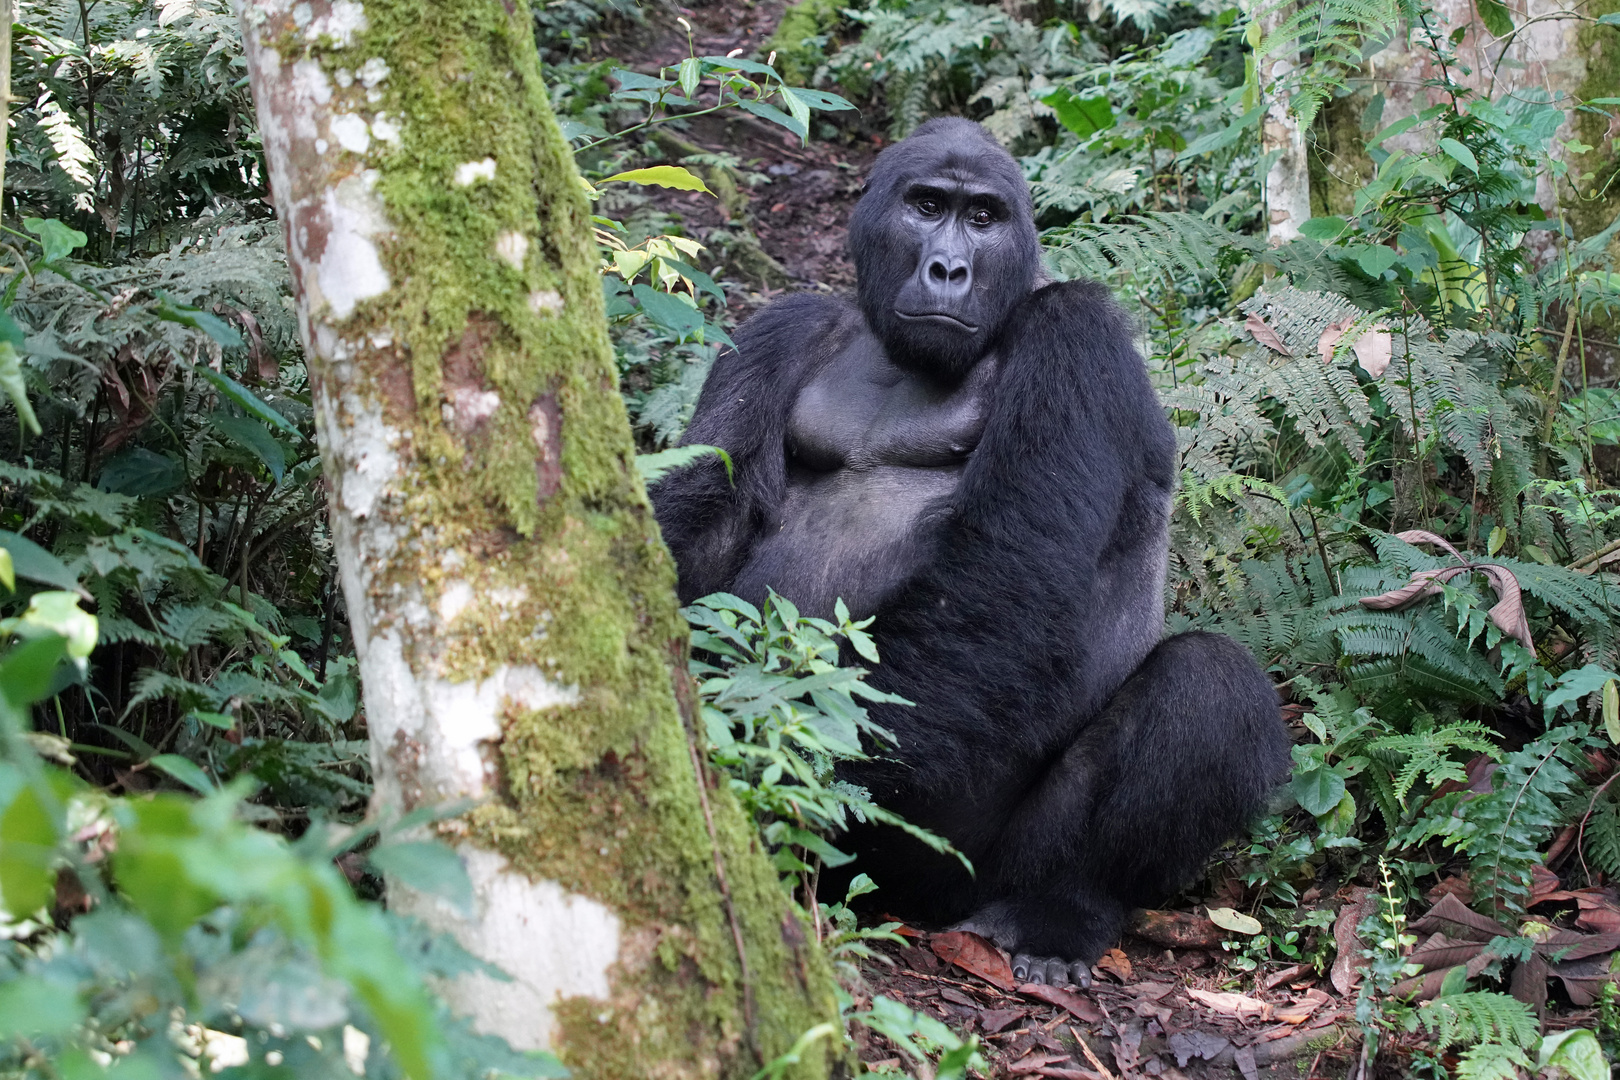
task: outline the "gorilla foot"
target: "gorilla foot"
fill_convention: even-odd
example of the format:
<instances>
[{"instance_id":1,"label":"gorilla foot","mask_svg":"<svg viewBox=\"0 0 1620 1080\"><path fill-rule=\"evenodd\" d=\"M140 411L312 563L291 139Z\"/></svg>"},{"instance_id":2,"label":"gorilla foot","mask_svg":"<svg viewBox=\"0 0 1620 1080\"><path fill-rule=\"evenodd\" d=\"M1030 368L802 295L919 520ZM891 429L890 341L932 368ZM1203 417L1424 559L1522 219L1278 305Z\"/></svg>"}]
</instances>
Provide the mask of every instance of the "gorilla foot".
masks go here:
<instances>
[{"instance_id":1,"label":"gorilla foot","mask_svg":"<svg viewBox=\"0 0 1620 1080\"><path fill-rule=\"evenodd\" d=\"M1042 957L1019 953L1013 956L1011 965L1014 978L1019 983L1030 983L1057 986L1072 985L1088 989L1092 981L1090 966L1080 961L1070 961L1057 957Z\"/></svg>"}]
</instances>

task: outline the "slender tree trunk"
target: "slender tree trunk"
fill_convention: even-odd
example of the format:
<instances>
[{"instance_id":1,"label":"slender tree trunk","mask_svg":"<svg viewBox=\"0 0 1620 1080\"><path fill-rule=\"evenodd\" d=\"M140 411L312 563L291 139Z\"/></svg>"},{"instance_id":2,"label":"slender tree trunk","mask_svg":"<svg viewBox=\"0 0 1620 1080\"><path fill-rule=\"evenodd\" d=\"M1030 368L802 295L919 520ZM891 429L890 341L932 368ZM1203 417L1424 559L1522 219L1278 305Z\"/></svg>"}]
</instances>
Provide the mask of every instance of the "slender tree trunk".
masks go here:
<instances>
[{"instance_id":1,"label":"slender tree trunk","mask_svg":"<svg viewBox=\"0 0 1620 1080\"><path fill-rule=\"evenodd\" d=\"M1300 237L1300 226L1312 216L1306 135L1297 118L1289 112L1289 98L1277 92L1277 88L1299 63L1297 53L1273 54L1260 60L1259 81L1266 107L1261 130L1261 154L1278 153L1265 178L1265 200L1268 242L1274 248ZM1289 5L1270 5L1260 18L1262 40L1268 36L1293 13Z\"/></svg>"},{"instance_id":2,"label":"slender tree trunk","mask_svg":"<svg viewBox=\"0 0 1620 1080\"><path fill-rule=\"evenodd\" d=\"M334 541L363 680L380 816L465 798L479 805L440 829L456 840L476 890L469 913L391 883L391 902L447 930L512 978L463 977L445 990L453 1006L520 1047L551 1047L583 1077L747 1076L836 1011L829 968L787 901L746 820L724 787L699 771L684 672L686 635L673 598L673 570L633 466L633 448L607 340L587 207L541 83L529 12L522 0L240 0L251 78L275 202L284 225L331 501ZM825 1042L796 1071L823 1076L831 1052Z\"/></svg>"}]
</instances>

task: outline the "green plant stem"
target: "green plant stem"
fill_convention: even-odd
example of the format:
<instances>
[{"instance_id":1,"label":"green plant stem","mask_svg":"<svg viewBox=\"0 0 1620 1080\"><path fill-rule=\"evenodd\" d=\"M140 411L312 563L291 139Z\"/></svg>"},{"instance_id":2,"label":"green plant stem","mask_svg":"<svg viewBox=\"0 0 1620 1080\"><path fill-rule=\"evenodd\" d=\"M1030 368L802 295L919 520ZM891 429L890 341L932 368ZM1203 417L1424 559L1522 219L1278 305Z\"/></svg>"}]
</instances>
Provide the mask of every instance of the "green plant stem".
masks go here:
<instances>
[{"instance_id":1,"label":"green plant stem","mask_svg":"<svg viewBox=\"0 0 1620 1080\"><path fill-rule=\"evenodd\" d=\"M1557 409L1559 404L1562 381L1578 315L1578 306L1572 303L1568 311L1562 339L1549 389L1549 399L1543 422L1541 436L1541 453L1545 462L1546 449L1551 440Z\"/></svg>"}]
</instances>

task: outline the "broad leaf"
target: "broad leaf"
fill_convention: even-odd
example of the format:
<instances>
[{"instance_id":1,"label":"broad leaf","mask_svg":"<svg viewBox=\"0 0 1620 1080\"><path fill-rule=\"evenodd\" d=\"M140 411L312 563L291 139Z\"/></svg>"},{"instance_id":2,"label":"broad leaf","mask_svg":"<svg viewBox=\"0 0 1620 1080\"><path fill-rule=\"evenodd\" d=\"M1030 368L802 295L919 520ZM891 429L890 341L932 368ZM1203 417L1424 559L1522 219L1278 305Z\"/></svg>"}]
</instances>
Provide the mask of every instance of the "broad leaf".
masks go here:
<instances>
[{"instance_id":1,"label":"broad leaf","mask_svg":"<svg viewBox=\"0 0 1620 1080\"><path fill-rule=\"evenodd\" d=\"M652 185L681 190L697 190L713 195L702 179L686 168L670 165L661 165L619 173L605 178L602 183L618 181L643 185Z\"/></svg>"},{"instance_id":2,"label":"broad leaf","mask_svg":"<svg viewBox=\"0 0 1620 1080\"><path fill-rule=\"evenodd\" d=\"M43 262L54 263L70 255L74 250L87 244L88 238L86 234L70 227L56 219L23 218L23 228L38 237L43 249Z\"/></svg>"}]
</instances>

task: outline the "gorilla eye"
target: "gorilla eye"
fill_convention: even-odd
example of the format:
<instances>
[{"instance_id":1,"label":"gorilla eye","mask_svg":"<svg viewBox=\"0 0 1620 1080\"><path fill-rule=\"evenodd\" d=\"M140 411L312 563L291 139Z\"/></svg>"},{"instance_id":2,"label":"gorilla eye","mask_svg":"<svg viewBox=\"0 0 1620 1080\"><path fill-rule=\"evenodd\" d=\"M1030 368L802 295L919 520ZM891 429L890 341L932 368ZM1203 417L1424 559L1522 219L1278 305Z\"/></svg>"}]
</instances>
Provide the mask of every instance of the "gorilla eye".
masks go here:
<instances>
[{"instance_id":1,"label":"gorilla eye","mask_svg":"<svg viewBox=\"0 0 1620 1080\"><path fill-rule=\"evenodd\" d=\"M936 216L941 212L939 203L933 199L926 198L917 200L915 204L916 208L926 216Z\"/></svg>"},{"instance_id":2,"label":"gorilla eye","mask_svg":"<svg viewBox=\"0 0 1620 1080\"><path fill-rule=\"evenodd\" d=\"M988 209L980 208L971 215L970 220L974 225L986 226L994 222L994 217Z\"/></svg>"}]
</instances>

